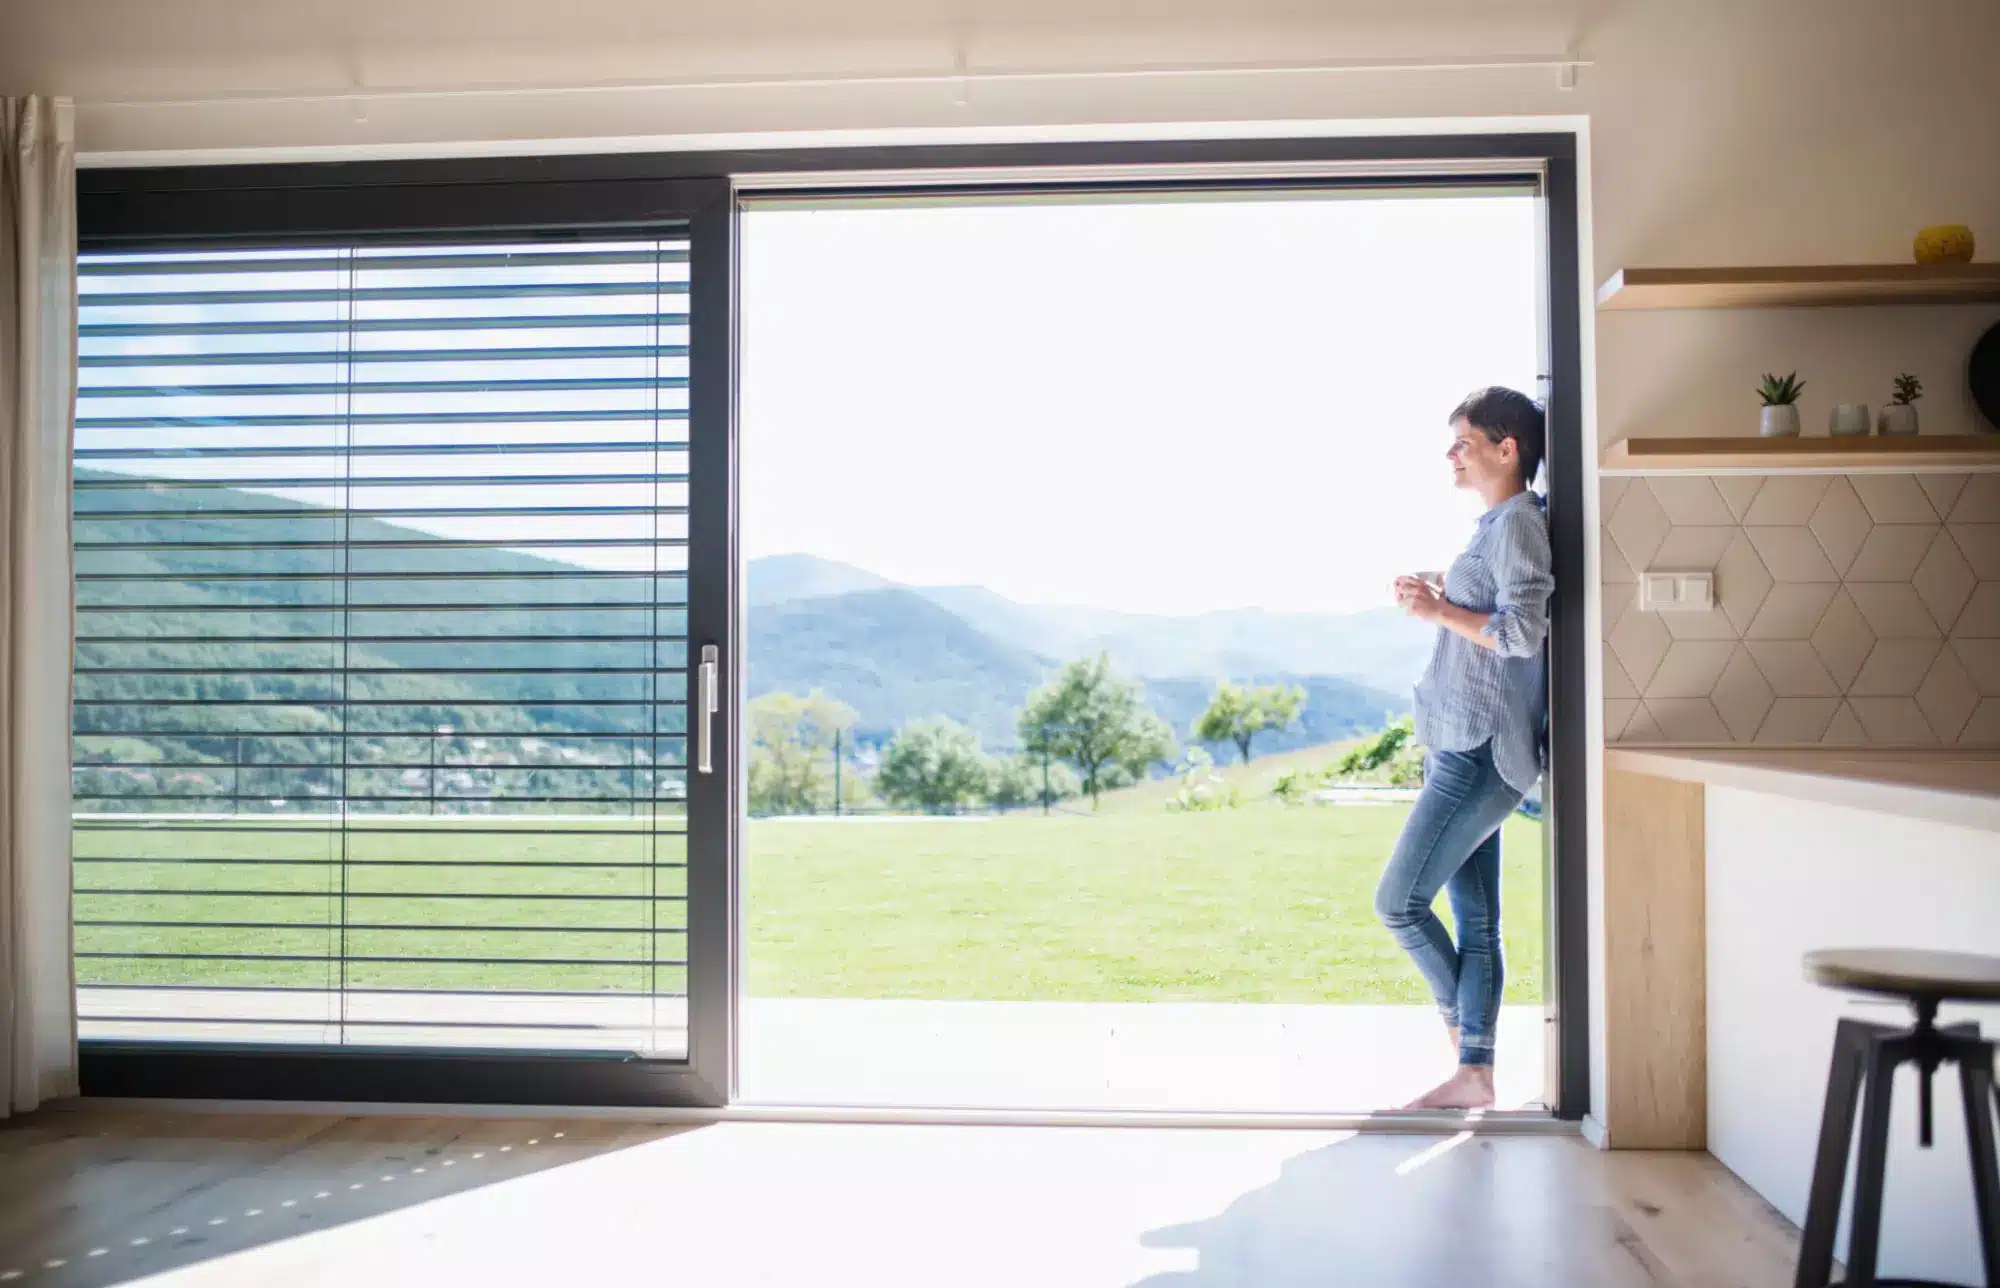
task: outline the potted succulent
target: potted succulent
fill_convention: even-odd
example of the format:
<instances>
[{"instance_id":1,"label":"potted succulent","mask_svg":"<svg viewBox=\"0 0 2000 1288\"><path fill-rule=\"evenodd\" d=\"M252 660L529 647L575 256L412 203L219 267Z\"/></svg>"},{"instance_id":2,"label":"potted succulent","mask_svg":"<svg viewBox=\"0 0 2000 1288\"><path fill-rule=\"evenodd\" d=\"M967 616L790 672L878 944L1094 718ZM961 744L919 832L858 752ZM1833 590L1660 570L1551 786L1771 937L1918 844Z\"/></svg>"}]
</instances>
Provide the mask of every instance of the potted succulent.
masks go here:
<instances>
[{"instance_id":1,"label":"potted succulent","mask_svg":"<svg viewBox=\"0 0 2000 1288\"><path fill-rule=\"evenodd\" d=\"M1801 432L1799 412L1796 404L1805 382L1798 379L1795 372L1781 378L1765 373L1759 391L1763 404L1760 433L1764 437L1798 436Z\"/></svg>"},{"instance_id":2,"label":"potted succulent","mask_svg":"<svg viewBox=\"0 0 2000 1288\"><path fill-rule=\"evenodd\" d=\"M1877 428L1879 434L1887 436L1913 436L1919 433L1917 409L1914 404L1922 397L1922 386L1918 377L1911 373L1902 373L1894 379L1894 401L1880 409Z\"/></svg>"}]
</instances>

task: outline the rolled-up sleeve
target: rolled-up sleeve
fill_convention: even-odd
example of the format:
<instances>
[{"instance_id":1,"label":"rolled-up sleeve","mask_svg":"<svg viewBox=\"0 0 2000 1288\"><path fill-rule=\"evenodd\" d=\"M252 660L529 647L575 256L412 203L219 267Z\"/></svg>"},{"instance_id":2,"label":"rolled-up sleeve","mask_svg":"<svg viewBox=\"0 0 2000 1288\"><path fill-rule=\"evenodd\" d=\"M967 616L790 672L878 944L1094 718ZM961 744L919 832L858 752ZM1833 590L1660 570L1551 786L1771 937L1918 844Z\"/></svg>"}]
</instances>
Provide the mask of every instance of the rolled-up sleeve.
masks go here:
<instances>
[{"instance_id":1,"label":"rolled-up sleeve","mask_svg":"<svg viewBox=\"0 0 2000 1288\"><path fill-rule=\"evenodd\" d=\"M1496 652L1505 657L1527 657L1537 655L1546 637L1548 626L1548 602L1554 586L1550 545L1545 522L1538 508L1522 508L1507 514L1494 532L1487 553L1495 586L1495 607L1481 633L1494 639Z\"/></svg>"}]
</instances>

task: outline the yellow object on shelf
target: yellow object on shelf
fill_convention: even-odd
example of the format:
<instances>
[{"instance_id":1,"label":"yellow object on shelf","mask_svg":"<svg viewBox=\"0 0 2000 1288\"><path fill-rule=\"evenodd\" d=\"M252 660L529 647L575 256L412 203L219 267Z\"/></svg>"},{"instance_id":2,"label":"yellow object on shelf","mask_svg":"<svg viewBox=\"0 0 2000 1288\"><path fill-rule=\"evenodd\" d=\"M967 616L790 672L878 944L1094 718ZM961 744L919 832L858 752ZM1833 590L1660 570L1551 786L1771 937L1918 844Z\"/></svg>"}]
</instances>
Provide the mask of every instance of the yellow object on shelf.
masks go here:
<instances>
[{"instance_id":1,"label":"yellow object on shelf","mask_svg":"<svg viewBox=\"0 0 2000 1288\"><path fill-rule=\"evenodd\" d=\"M1966 263L1972 260L1975 249L1975 241L1971 229L1963 224L1929 226L1920 231L1914 239L1914 253L1916 262L1921 265L1932 265Z\"/></svg>"}]
</instances>

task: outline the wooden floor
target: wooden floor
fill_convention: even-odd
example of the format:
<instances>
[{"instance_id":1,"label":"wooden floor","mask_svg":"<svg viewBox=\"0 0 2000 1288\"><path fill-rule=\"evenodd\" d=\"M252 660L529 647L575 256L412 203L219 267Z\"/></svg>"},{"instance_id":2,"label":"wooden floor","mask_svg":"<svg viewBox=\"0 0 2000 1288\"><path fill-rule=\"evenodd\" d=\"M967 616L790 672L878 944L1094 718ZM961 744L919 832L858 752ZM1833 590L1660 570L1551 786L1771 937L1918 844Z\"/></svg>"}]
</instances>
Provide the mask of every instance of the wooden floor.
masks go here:
<instances>
[{"instance_id":1,"label":"wooden floor","mask_svg":"<svg viewBox=\"0 0 2000 1288\"><path fill-rule=\"evenodd\" d=\"M741 1123L680 1127L611 1122L192 1115L66 1108L0 1126L0 1281L41 1286L129 1283L214 1286L397 1285L804 1285L1197 1288L1331 1284L1389 1288L1661 1288L1788 1285L1795 1235L1786 1223L1705 1154L1600 1154L1575 1138L1096 1128L934 1127Z\"/></svg>"}]
</instances>

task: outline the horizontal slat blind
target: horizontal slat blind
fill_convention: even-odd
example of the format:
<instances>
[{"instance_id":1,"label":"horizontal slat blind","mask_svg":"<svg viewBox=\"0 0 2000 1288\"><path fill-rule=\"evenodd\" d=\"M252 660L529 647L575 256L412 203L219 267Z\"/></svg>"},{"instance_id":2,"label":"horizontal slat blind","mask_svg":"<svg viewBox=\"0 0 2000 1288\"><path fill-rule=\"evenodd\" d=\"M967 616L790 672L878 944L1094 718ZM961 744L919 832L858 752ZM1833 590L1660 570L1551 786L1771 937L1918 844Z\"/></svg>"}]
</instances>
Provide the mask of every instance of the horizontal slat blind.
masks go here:
<instances>
[{"instance_id":1,"label":"horizontal slat blind","mask_svg":"<svg viewBox=\"0 0 2000 1288\"><path fill-rule=\"evenodd\" d=\"M685 1052L686 938L685 826L688 240L85 256L80 269L80 387L75 458L77 625L74 774L77 958L85 1038Z\"/></svg>"}]
</instances>

